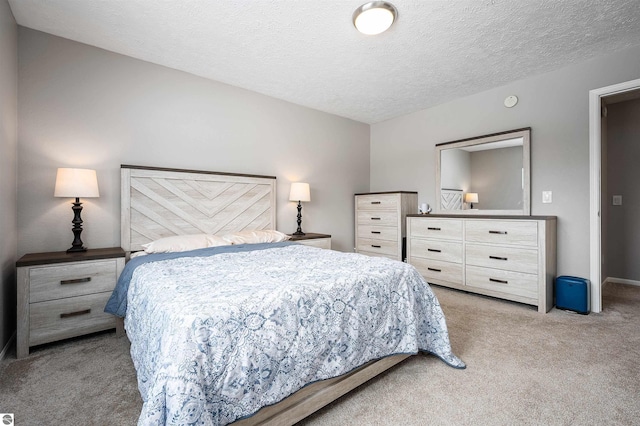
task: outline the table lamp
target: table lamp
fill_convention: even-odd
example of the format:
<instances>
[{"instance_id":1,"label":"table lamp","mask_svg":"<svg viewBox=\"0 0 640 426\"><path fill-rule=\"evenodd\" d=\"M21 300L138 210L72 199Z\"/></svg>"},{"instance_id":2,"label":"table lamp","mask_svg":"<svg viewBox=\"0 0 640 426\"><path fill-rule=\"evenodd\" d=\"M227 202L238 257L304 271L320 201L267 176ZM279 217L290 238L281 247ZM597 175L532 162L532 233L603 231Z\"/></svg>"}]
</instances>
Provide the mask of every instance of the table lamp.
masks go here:
<instances>
[{"instance_id":1,"label":"table lamp","mask_svg":"<svg viewBox=\"0 0 640 426\"><path fill-rule=\"evenodd\" d=\"M476 193L466 193L464 197L464 201L470 205L470 209L473 209L473 203L478 203L478 194Z\"/></svg>"},{"instance_id":2,"label":"table lamp","mask_svg":"<svg viewBox=\"0 0 640 426\"><path fill-rule=\"evenodd\" d=\"M298 223L297 231L293 235L301 236L306 234L301 230L302 216L301 212L302 208L301 202L310 202L310 188L308 183L295 182L291 184L290 194L289 201L298 201L298 205L297 208L298 212L297 217L297 225Z\"/></svg>"},{"instance_id":3,"label":"table lamp","mask_svg":"<svg viewBox=\"0 0 640 426\"><path fill-rule=\"evenodd\" d=\"M74 213L73 224L72 230L74 235L72 246L66 253L81 252L87 251L80 237L83 222L81 218L82 204L79 198L99 197L99 192L97 180L96 171L88 169L62 168L58 168L57 172L54 195L56 197L75 198L72 209Z\"/></svg>"}]
</instances>

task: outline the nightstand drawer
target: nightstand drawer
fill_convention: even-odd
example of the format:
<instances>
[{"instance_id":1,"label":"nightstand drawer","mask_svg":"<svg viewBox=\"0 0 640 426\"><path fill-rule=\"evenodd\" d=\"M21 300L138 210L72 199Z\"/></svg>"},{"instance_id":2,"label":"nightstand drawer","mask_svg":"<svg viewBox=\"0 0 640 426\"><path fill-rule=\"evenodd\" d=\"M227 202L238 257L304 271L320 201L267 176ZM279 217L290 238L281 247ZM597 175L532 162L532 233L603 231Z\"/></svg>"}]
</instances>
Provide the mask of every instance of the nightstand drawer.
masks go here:
<instances>
[{"instance_id":1,"label":"nightstand drawer","mask_svg":"<svg viewBox=\"0 0 640 426\"><path fill-rule=\"evenodd\" d=\"M326 249L331 249L331 238L313 238L315 239L298 240L296 243L308 246Z\"/></svg>"},{"instance_id":2,"label":"nightstand drawer","mask_svg":"<svg viewBox=\"0 0 640 426\"><path fill-rule=\"evenodd\" d=\"M30 303L39 302L113 290L117 277L117 266L115 258L102 261L94 261L67 263L51 266L34 267L30 269L29 275L30 285Z\"/></svg>"},{"instance_id":3,"label":"nightstand drawer","mask_svg":"<svg viewBox=\"0 0 640 426\"><path fill-rule=\"evenodd\" d=\"M33 346L79 335L108 329L115 328L115 317L104 312L104 308L112 292L100 293L35 303L31 304L30 311L30 330L29 345Z\"/></svg>"}]
</instances>

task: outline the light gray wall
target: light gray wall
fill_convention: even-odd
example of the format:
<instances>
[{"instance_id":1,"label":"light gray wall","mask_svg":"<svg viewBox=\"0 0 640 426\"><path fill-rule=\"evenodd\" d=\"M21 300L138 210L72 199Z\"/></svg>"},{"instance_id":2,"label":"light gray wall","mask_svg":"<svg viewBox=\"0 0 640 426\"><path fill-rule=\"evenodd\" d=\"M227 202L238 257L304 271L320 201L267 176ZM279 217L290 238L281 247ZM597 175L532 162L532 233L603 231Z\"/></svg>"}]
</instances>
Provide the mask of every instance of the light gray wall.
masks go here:
<instances>
[{"instance_id":1,"label":"light gray wall","mask_svg":"<svg viewBox=\"0 0 640 426\"><path fill-rule=\"evenodd\" d=\"M640 45L542 75L532 77L431 108L376 124L371 126L371 191L400 190L418 190L419 201L433 204L435 191L435 144L443 142L527 127L532 127L531 145L532 215L558 215L558 274L589 278L589 133L588 98L589 90L640 78ZM520 101L514 108L505 108L502 101L509 95L517 95ZM553 204L541 204L541 193L544 189L553 191Z\"/></svg>"},{"instance_id":2,"label":"light gray wall","mask_svg":"<svg viewBox=\"0 0 640 426\"><path fill-rule=\"evenodd\" d=\"M471 185L468 192L478 193L478 203L474 204L474 208L490 210L521 210L523 203L522 175L523 151L522 146L496 149L477 151L472 152L470 157Z\"/></svg>"},{"instance_id":3,"label":"light gray wall","mask_svg":"<svg viewBox=\"0 0 640 426\"><path fill-rule=\"evenodd\" d=\"M16 197L17 123L18 55L18 47L17 26L7 0L0 0L0 269L0 353L4 350L15 329L16 318L15 266L17 246L17 230Z\"/></svg>"},{"instance_id":4,"label":"light gray wall","mask_svg":"<svg viewBox=\"0 0 640 426\"><path fill-rule=\"evenodd\" d=\"M608 166L607 193L608 215L606 224L607 232L607 240L606 263L608 276L618 278L640 281L640 264L638 256L640 252L640 191L638 187L640 180L640 169L637 164L640 159L640 99L607 105L608 113L607 140L607 160ZM622 206L612 206L612 199L613 195L622 195Z\"/></svg>"},{"instance_id":5,"label":"light gray wall","mask_svg":"<svg viewBox=\"0 0 640 426\"><path fill-rule=\"evenodd\" d=\"M56 167L83 167L97 169L101 198L84 200L82 239L88 247L118 246L120 242L120 163L278 176L278 228L286 233L296 230L296 204L288 201L290 181L310 182L312 200L303 207L303 228L306 232L332 233L334 248L351 251L353 247L353 193L369 191L369 125L291 104L255 93L36 31L19 27L19 97L18 206L19 253L67 249L72 244L71 200L53 198Z\"/></svg>"}]
</instances>

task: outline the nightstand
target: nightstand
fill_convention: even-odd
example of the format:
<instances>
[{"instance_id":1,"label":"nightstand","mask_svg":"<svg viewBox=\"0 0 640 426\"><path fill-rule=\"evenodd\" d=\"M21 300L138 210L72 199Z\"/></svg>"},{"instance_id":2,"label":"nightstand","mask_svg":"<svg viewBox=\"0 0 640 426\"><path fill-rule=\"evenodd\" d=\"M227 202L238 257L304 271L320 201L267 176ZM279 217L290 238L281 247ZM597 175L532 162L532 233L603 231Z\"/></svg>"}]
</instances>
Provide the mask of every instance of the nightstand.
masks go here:
<instances>
[{"instance_id":1,"label":"nightstand","mask_svg":"<svg viewBox=\"0 0 640 426\"><path fill-rule=\"evenodd\" d=\"M327 249L331 249L331 235L327 234L307 233L301 236L297 235L289 234L291 238L289 241L297 242L304 245L322 248Z\"/></svg>"},{"instance_id":2,"label":"nightstand","mask_svg":"<svg viewBox=\"0 0 640 426\"><path fill-rule=\"evenodd\" d=\"M92 249L78 253L55 252L26 254L17 261L17 358L28 356L30 347L59 340L117 327L115 317L104 312L104 308L124 267L125 261L125 253L120 247L114 248Z\"/></svg>"}]
</instances>

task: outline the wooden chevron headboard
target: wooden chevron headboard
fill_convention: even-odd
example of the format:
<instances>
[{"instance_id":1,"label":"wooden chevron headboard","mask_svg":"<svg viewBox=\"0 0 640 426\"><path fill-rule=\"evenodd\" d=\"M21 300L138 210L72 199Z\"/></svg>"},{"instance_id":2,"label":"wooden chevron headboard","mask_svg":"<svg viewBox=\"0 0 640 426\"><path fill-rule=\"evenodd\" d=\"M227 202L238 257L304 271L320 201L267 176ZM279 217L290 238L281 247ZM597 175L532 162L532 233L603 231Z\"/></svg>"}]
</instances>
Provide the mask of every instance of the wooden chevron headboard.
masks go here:
<instances>
[{"instance_id":1,"label":"wooden chevron headboard","mask_svg":"<svg viewBox=\"0 0 640 426\"><path fill-rule=\"evenodd\" d=\"M455 210L462 210L463 206L463 190L447 189L442 188L440 192L441 192L441 210L448 210L446 211Z\"/></svg>"},{"instance_id":2,"label":"wooden chevron headboard","mask_svg":"<svg viewBox=\"0 0 640 426\"><path fill-rule=\"evenodd\" d=\"M206 233L220 235L235 231L248 230L276 229L276 178L269 176L247 175L214 172L121 165L121 245L126 252L142 250L141 245L166 236Z\"/></svg>"}]
</instances>

